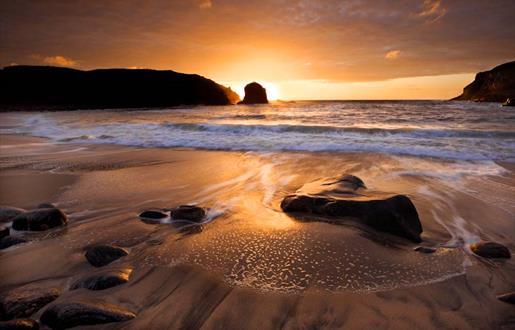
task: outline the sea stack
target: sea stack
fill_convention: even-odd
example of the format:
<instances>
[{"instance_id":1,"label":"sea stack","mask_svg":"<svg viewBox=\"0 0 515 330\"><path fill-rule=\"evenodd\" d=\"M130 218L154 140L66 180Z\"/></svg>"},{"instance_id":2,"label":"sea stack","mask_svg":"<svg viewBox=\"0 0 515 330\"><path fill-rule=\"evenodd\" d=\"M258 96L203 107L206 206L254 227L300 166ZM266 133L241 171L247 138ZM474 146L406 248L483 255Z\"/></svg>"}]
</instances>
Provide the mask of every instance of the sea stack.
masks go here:
<instances>
[{"instance_id":1,"label":"sea stack","mask_svg":"<svg viewBox=\"0 0 515 330\"><path fill-rule=\"evenodd\" d=\"M256 82L248 83L245 87L245 95L243 101L242 101L237 104L267 104L268 102L266 91L266 89Z\"/></svg>"}]
</instances>

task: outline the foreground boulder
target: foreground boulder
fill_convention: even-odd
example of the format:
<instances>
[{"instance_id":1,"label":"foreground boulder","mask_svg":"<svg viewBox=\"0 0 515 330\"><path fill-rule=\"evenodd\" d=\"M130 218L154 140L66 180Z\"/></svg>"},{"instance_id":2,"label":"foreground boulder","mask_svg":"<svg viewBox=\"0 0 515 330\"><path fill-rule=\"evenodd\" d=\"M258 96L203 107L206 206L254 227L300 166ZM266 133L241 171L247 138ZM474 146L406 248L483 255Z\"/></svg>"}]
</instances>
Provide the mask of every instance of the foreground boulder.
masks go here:
<instances>
[{"instance_id":1,"label":"foreground boulder","mask_svg":"<svg viewBox=\"0 0 515 330\"><path fill-rule=\"evenodd\" d=\"M119 306L102 302L93 302L77 301L75 302L66 302L55 304L44 311L40 318L41 322L53 329L65 329L83 325L91 325L125 321L132 319L137 315L134 312Z\"/></svg>"},{"instance_id":2,"label":"foreground boulder","mask_svg":"<svg viewBox=\"0 0 515 330\"><path fill-rule=\"evenodd\" d=\"M54 204L46 202L47 203L42 203L37 206L37 209L54 208L56 208L56 206Z\"/></svg>"},{"instance_id":3,"label":"foreground boulder","mask_svg":"<svg viewBox=\"0 0 515 330\"><path fill-rule=\"evenodd\" d=\"M365 187L363 181L355 176L345 175L341 179L320 181L308 184L299 190L296 194L285 197L281 204L282 211L289 213L297 213L305 215L301 220L307 220L324 221L332 223L343 223L349 218L381 232L385 232L405 238L415 242L421 242L422 228L416 208L407 196L368 191ZM305 217L310 215L323 216L323 219Z\"/></svg>"},{"instance_id":4,"label":"foreground boulder","mask_svg":"<svg viewBox=\"0 0 515 330\"><path fill-rule=\"evenodd\" d=\"M3 223L12 221L15 217L21 214L26 212L26 210L18 208L6 206L0 206L0 222L4 222Z\"/></svg>"},{"instance_id":5,"label":"foreground boulder","mask_svg":"<svg viewBox=\"0 0 515 330\"><path fill-rule=\"evenodd\" d=\"M39 328L39 323L34 320L30 319L17 319L13 320L1 322L0 323L0 330L38 330Z\"/></svg>"},{"instance_id":6,"label":"foreground boulder","mask_svg":"<svg viewBox=\"0 0 515 330\"><path fill-rule=\"evenodd\" d=\"M511 258L511 254L508 248L498 243L486 241L483 241L472 244L470 247L471 251L475 254L485 258Z\"/></svg>"},{"instance_id":7,"label":"foreground boulder","mask_svg":"<svg viewBox=\"0 0 515 330\"><path fill-rule=\"evenodd\" d=\"M52 208L45 208L43 209L38 209L30 211L20 214L13 219L12 228L16 230L41 231L47 230L55 227L62 226L67 224L67 216L60 209Z\"/></svg>"},{"instance_id":8,"label":"foreground boulder","mask_svg":"<svg viewBox=\"0 0 515 330\"><path fill-rule=\"evenodd\" d=\"M0 311L2 319L8 320L14 318L18 318L27 317L36 312L44 306L56 299L60 294L60 290L56 288L42 288L31 285L29 286L25 286L14 289L0 296Z\"/></svg>"},{"instance_id":9,"label":"foreground boulder","mask_svg":"<svg viewBox=\"0 0 515 330\"><path fill-rule=\"evenodd\" d=\"M243 101L242 101L237 104L264 104L268 103L267 95L266 93L266 89L264 88L259 84L255 82L254 82L247 84L245 87L245 95Z\"/></svg>"},{"instance_id":10,"label":"foreground boulder","mask_svg":"<svg viewBox=\"0 0 515 330\"><path fill-rule=\"evenodd\" d=\"M101 267L106 265L120 258L128 255L128 251L122 248L117 247L109 245L100 245L94 246L89 248L85 254L85 258L87 259L90 264L96 267Z\"/></svg>"},{"instance_id":11,"label":"foreground boulder","mask_svg":"<svg viewBox=\"0 0 515 330\"><path fill-rule=\"evenodd\" d=\"M5 249L18 244L25 243L27 242L27 240L23 238L14 236L7 236L0 239L0 250Z\"/></svg>"},{"instance_id":12,"label":"foreground boulder","mask_svg":"<svg viewBox=\"0 0 515 330\"><path fill-rule=\"evenodd\" d=\"M200 207L191 205L183 205L178 207L177 207L170 210L172 219L176 220L178 219L182 220L186 220L194 222L199 222L205 217L206 213L204 209Z\"/></svg>"},{"instance_id":13,"label":"foreground boulder","mask_svg":"<svg viewBox=\"0 0 515 330\"><path fill-rule=\"evenodd\" d=\"M129 279L132 269L128 268L127 269L115 270L108 271L101 273L88 276L77 281L71 286L70 290L85 288L91 290L102 290L106 289L126 283Z\"/></svg>"}]
</instances>

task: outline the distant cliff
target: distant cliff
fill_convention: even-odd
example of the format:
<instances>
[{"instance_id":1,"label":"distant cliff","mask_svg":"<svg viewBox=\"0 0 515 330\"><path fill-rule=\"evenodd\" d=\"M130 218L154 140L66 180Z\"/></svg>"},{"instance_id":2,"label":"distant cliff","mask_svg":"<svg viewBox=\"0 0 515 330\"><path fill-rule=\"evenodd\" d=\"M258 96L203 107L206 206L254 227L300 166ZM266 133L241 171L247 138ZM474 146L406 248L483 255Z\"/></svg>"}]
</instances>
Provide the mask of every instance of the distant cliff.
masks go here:
<instances>
[{"instance_id":1,"label":"distant cliff","mask_svg":"<svg viewBox=\"0 0 515 330\"><path fill-rule=\"evenodd\" d=\"M504 102L508 98L515 99L515 60L498 66L489 71L481 72L477 74L474 81L464 88L463 93L452 100L467 100L487 102Z\"/></svg>"},{"instance_id":2,"label":"distant cliff","mask_svg":"<svg viewBox=\"0 0 515 330\"><path fill-rule=\"evenodd\" d=\"M222 105L233 104L239 102L239 96L229 88L220 85L213 81L198 75L178 73L173 71L162 71L142 69L103 69L84 71L67 68L40 66L11 66L0 69L0 110L33 109L127 108L144 107L159 107L202 104L209 105Z\"/></svg>"}]
</instances>

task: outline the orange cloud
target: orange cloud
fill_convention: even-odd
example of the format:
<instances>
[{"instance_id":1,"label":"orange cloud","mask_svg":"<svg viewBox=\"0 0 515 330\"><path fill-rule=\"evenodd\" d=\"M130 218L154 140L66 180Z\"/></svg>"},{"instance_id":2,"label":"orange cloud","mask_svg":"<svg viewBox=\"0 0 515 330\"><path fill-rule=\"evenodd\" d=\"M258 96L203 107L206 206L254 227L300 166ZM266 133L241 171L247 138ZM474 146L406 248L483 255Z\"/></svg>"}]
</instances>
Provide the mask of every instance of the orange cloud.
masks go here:
<instances>
[{"instance_id":1,"label":"orange cloud","mask_svg":"<svg viewBox=\"0 0 515 330\"><path fill-rule=\"evenodd\" d=\"M207 9L212 8L212 0L201 0L198 2L198 6L202 9Z\"/></svg>"},{"instance_id":2,"label":"orange cloud","mask_svg":"<svg viewBox=\"0 0 515 330\"><path fill-rule=\"evenodd\" d=\"M49 56L45 57L42 59L43 63L51 65L55 65L59 66L70 67L78 66L78 62L69 58L59 55L55 55L57 56Z\"/></svg>"},{"instance_id":3,"label":"orange cloud","mask_svg":"<svg viewBox=\"0 0 515 330\"><path fill-rule=\"evenodd\" d=\"M430 21L428 22L434 22L440 19L447 13L447 9L442 6L441 4L441 0L424 0L422 7L422 9L418 14L418 16L426 18Z\"/></svg>"},{"instance_id":4,"label":"orange cloud","mask_svg":"<svg viewBox=\"0 0 515 330\"><path fill-rule=\"evenodd\" d=\"M385 55L385 58L389 60L394 60L398 58L401 52L400 50L390 50L392 51L388 51Z\"/></svg>"}]
</instances>

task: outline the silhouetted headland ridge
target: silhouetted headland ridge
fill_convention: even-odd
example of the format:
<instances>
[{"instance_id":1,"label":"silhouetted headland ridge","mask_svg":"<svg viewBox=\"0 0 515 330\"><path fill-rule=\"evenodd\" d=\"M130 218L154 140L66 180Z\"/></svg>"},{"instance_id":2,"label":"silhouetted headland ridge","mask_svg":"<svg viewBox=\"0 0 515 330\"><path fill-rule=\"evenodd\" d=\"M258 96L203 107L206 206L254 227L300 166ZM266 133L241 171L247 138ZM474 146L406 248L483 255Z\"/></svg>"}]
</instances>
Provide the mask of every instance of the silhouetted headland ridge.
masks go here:
<instances>
[{"instance_id":1,"label":"silhouetted headland ridge","mask_svg":"<svg viewBox=\"0 0 515 330\"><path fill-rule=\"evenodd\" d=\"M467 100L481 102L505 102L508 98L513 99L515 98L515 61L511 61L498 66L489 71L479 72L476 76L474 81L465 87L461 95L452 100Z\"/></svg>"},{"instance_id":2,"label":"silhouetted headland ridge","mask_svg":"<svg viewBox=\"0 0 515 330\"><path fill-rule=\"evenodd\" d=\"M239 101L239 96L230 89L200 75L179 73L169 70L163 71L144 69L101 69L86 71L60 67L38 66L11 66L0 69L0 110L59 109L127 108L178 106L183 105L223 105L234 104Z\"/></svg>"}]
</instances>

